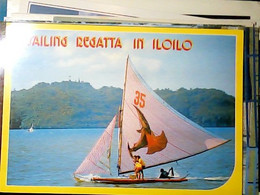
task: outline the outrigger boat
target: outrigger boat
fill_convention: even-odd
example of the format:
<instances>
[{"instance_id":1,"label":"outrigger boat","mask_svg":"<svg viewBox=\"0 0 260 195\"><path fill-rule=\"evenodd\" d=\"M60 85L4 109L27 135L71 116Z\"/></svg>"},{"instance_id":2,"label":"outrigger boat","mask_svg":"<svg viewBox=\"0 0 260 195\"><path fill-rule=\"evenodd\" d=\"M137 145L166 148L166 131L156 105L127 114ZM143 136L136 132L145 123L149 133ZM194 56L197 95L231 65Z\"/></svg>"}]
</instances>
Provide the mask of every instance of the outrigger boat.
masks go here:
<instances>
[{"instance_id":1,"label":"outrigger boat","mask_svg":"<svg viewBox=\"0 0 260 195\"><path fill-rule=\"evenodd\" d=\"M187 118L175 110L163 100L148 86L140 75L135 69L128 56L126 64L124 88L122 102L122 107L118 114L119 127L118 146L118 175L133 172L134 166L132 156L139 155L145 161L146 165L145 169L176 161L196 155L221 145L229 141L211 134L202 127ZM86 157L74 173L74 178L78 181L90 181L85 176L89 175L110 174L110 162L112 138L117 116L114 117L89 154ZM164 179L156 178L148 178L140 179L120 177L101 177L93 176L90 180L94 182L118 184L131 184L161 182L180 182L187 181L187 177L177 177Z\"/></svg>"}]
</instances>

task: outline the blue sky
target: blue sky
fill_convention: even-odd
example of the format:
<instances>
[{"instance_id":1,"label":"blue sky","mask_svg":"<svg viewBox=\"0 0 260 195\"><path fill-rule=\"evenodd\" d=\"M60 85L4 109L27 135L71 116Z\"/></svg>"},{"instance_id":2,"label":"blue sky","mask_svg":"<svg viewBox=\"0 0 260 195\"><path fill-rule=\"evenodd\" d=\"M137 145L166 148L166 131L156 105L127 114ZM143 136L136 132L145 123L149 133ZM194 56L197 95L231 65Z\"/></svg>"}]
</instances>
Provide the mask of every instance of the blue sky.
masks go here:
<instances>
[{"instance_id":1,"label":"blue sky","mask_svg":"<svg viewBox=\"0 0 260 195\"><path fill-rule=\"evenodd\" d=\"M235 95L235 58L236 36L212 35L200 35L165 33L153 33L109 32L69 31L39 30L34 34L51 36L53 35L68 36L69 43L67 48L29 46L24 50L23 54L18 60L13 67L12 82L12 89L18 90L30 88L40 82L47 82L47 83L71 80L76 81L80 80L91 83L94 88L99 88L103 86L111 86L123 88L125 63L128 55L139 73L153 89L161 89L168 88L176 90L182 87L189 89L192 88L214 88L222 90L231 95ZM120 37L122 42L122 48L105 49L99 48L75 48L75 40L77 36ZM190 51L179 51L173 50L163 51L153 50L151 45L153 37L162 40L167 39L177 39L182 41L186 39L192 40L193 46ZM143 50L134 50L132 47L133 39L141 37L145 39L145 46Z\"/></svg>"}]
</instances>

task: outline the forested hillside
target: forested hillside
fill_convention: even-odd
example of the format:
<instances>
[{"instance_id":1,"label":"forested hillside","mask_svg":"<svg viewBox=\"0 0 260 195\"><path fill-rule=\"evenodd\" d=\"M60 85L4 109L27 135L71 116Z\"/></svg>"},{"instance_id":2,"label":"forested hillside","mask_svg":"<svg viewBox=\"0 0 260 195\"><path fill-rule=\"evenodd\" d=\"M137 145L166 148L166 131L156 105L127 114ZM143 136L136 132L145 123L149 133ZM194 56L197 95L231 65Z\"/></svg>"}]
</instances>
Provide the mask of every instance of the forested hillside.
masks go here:
<instances>
[{"instance_id":1,"label":"forested hillside","mask_svg":"<svg viewBox=\"0 0 260 195\"><path fill-rule=\"evenodd\" d=\"M12 91L11 107L11 122L10 126L12 129L27 128L33 123L35 128L75 128L98 127L105 127L112 118L117 112L120 105L121 105L122 89L113 87L103 87L99 89L93 88L90 83L80 82L65 81L63 82L57 82L49 84L45 83L40 83L28 90ZM215 89L193 89L189 90L182 88L176 91L172 91L168 89L158 89L154 91L174 108L190 119L199 124L206 127L213 126L234 126L235 98Z\"/></svg>"},{"instance_id":2,"label":"forested hillside","mask_svg":"<svg viewBox=\"0 0 260 195\"><path fill-rule=\"evenodd\" d=\"M176 91L172 91L168 89L160 90L155 90L155 92L165 100L169 104L184 115L195 122L205 127L217 127L234 126L235 116L235 97L228 95L222 91L214 89L195 89L189 90L182 88Z\"/></svg>"}]
</instances>

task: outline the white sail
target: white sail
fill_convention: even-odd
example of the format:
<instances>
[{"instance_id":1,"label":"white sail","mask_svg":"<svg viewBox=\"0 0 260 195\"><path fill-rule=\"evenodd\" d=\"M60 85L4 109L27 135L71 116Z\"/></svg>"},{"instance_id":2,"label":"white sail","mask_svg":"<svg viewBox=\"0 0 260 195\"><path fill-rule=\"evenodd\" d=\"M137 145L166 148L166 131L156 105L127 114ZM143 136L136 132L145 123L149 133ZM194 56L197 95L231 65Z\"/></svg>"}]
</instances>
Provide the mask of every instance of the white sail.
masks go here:
<instances>
[{"instance_id":1,"label":"white sail","mask_svg":"<svg viewBox=\"0 0 260 195\"><path fill-rule=\"evenodd\" d=\"M34 131L33 124L32 124L30 128L29 127L28 132L33 132Z\"/></svg>"},{"instance_id":2,"label":"white sail","mask_svg":"<svg viewBox=\"0 0 260 195\"><path fill-rule=\"evenodd\" d=\"M146 162L146 167L150 167L182 159L203 152L227 142L228 141L215 136L206 131L205 129L186 118L171 107L155 93L153 91L144 81L141 77L134 69L129 59L127 59L125 81L122 108L122 126L120 132L119 167L120 165L119 173L123 173L133 171L134 166L133 165L131 155L140 155L142 159Z\"/></svg>"},{"instance_id":3,"label":"white sail","mask_svg":"<svg viewBox=\"0 0 260 195\"><path fill-rule=\"evenodd\" d=\"M80 174L78 175L98 174L102 173L109 174L110 174L110 161L111 147L113 132L115 127L116 121L116 116L114 116L114 117L104 132L90 152L83 161L74 173L74 175Z\"/></svg>"}]
</instances>

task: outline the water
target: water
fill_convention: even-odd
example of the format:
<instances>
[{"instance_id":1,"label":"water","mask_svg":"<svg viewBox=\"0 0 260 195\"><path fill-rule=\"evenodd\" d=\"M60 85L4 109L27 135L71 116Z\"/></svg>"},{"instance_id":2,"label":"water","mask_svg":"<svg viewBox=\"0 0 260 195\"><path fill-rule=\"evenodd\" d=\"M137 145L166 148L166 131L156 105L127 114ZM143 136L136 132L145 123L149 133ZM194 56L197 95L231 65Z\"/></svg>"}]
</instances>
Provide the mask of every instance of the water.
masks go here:
<instances>
[{"instance_id":1,"label":"water","mask_svg":"<svg viewBox=\"0 0 260 195\"><path fill-rule=\"evenodd\" d=\"M231 175L234 167L234 128L208 128L209 131L226 139L231 139L231 141L221 146L214 149L192 157L176 162L145 170L145 177L158 177L160 168L168 169L172 166L177 174L181 176L187 175L188 181L179 183L134 184L130 185L99 184L88 182L76 182L73 177L73 173L85 157L105 129L46 129L36 130L30 134L27 130L10 130L9 151L8 174L8 185L27 186L76 186L113 187L117 186L122 187L160 188L179 189L214 189L224 184ZM116 141L114 139L112 150L112 173L117 174L116 166L117 162L117 150ZM117 138L117 132L115 131L115 139Z\"/></svg>"}]
</instances>

